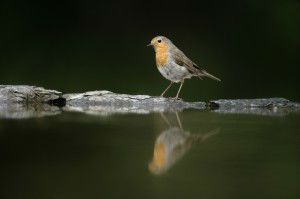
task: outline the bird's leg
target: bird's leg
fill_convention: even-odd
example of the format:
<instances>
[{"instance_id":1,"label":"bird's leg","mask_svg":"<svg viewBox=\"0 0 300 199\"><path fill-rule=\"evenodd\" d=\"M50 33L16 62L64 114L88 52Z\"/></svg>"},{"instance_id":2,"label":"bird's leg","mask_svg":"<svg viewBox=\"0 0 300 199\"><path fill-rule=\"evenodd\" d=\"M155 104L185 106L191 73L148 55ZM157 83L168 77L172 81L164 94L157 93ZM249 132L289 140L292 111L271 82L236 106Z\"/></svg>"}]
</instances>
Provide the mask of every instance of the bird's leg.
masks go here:
<instances>
[{"instance_id":1,"label":"bird's leg","mask_svg":"<svg viewBox=\"0 0 300 199\"><path fill-rule=\"evenodd\" d=\"M160 112L160 114L162 118L168 125L170 128L172 126L168 119L164 114L163 112Z\"/></svg>"},{"instance_id":2,"label":"bird's leg","mask_svg":"<svg viewBox=\"0 0 300 199\"><path fill-rule=\"evenodd\" d=\"M160 96L163 97L164 95L167 91L173 84L175 82L171 82L169 85L163 92Z\"/></svg>"},{"instance_id":3,"label":"bird's leg","mask_svg":"<svg viewBox=\"0 0 300 199\"><path fill-rule=\"evenodd\" d=\"M180 85L179 89L176 95L175 99L178 99L179 97L180 92L182 87L184 83L184 80L183 80Z\"/></svg>"},{"instance_id":4,"label":"bird's leg","mask_svg":"<svg viewBox=\"0 0 300 199\"><path fill-rule=\"evenodd\" d=\"M177 121L179 125L180 129L183 129L181 121L177 111L175 112L177 120Z\"/></svg>"}]
</instances>

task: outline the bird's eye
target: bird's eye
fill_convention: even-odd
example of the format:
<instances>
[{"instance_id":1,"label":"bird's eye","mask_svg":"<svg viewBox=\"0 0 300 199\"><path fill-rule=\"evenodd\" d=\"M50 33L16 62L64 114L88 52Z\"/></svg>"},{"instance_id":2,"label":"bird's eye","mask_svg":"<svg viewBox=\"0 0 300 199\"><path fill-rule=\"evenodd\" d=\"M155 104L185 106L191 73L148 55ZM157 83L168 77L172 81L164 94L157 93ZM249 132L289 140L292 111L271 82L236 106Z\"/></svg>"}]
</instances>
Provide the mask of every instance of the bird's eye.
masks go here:
<instances>
[{"instance_id":1,"label":"bird's eye","mask_svg":"<svg viewBox=\"0 0 300 199\"><path fill-rule=\"evenodd\" d=\"M161 40L159 38L158 43L161 43Z\"/></svg>"}]
</instances>

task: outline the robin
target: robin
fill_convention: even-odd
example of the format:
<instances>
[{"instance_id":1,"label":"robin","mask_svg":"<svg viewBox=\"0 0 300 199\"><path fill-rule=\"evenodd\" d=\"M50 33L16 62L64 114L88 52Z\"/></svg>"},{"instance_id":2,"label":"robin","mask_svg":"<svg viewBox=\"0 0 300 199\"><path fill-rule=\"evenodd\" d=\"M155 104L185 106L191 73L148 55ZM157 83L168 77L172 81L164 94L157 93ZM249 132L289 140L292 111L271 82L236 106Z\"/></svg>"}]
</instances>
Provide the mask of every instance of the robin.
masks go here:
<instances>
[{"instance_id":1,"label":"robin","mask_svg":"<svg viewBox=\"0 0 300 199\"><path fill-rule=\"evenodd\" d=\"M201 79L204 77L207 77L217 81L221 81L220 79L208 73L205 69L201 68L197 65L191 60L180 50L173 44L171 40L163 36L157 36L152 39L150 44L147 46L151 46L155 49L156 64L159 71L165 78L171 81L169 85L163 92L160 97L162 97L174 83L180 83L180 86L176 95L175 99L178 99L182 87L185 79L189 79L195 76Z\"/></svg>"}]
</instances>

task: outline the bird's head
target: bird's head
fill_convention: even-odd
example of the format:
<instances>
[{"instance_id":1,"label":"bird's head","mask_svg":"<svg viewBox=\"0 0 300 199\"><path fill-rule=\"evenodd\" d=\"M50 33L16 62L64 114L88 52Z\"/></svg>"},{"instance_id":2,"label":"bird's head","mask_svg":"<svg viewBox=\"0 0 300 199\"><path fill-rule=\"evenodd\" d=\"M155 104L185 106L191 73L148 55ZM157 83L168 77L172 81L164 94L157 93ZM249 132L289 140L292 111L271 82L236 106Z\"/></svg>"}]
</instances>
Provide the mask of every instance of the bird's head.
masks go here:
<instances>
[{"instance_id":1,"label":"bird's head","mask_svg":"<svg viewBox=\"0 0 300 199\"><path fill-rule=\"evenodd\" d=\"M157 49L159 49L168 47L171 42L169 39L163 36L158 36L154 37L151 41L150 44L146 45L148 46L152 46L156 52Z\"/></svg>"}]
</instances>

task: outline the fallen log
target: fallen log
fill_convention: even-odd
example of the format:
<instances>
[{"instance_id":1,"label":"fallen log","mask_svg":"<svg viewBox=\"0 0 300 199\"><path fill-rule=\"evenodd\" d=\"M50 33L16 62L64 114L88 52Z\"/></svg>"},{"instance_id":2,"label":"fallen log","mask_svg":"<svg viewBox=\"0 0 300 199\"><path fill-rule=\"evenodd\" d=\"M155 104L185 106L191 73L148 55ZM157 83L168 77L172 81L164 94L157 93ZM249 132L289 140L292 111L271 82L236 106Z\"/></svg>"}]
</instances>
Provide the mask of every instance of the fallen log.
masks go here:
<instances>
[{"instance_id":1,"label":"fallen log","mask_svg":"<svg viewBox=\"0 0 300 199\"><path fill-rule=\"evenodd\" d=\"M166 98L157 96L141 95L118 94L108 91L93 91L82 93L76 93L64 94L60 91L44 89L40 87L21 85L0 85L0 118L18 118L39 117L49 115L55 115L64 111L81 112L89 114L104 115L119 113L134 113L145 114L153 112L173 112L182 111L187 109L202 110L207 110L218 113L252 114L278 116L296 112L300 112L300 104L281 98L249 99L229 99L212 100L207 103L203 102L187 102L170 98Z\"/></svg>"},{"instance_id":2,"label":"fallen log","mask_svg":"<svg viewBox=\"0 0 300 199\"><path fill-rule=\"evenodd\" d=\"M63 98L66 99L66 105L63 110L70 111L74 111L94 113L103 113L107 114L112 113L141 113L160 112L181 111L187 109L193 109L202 110L206 109L206 102L186 102L178 100L171 98L158 97L146 95L138 95L118 94L108 91L92 91L84 93L76 94L67 94L63 95Z\"/></svg>"},{"instance_id":3,"label":"fallen log","mask_svg":"<svg viewBox=\"0 0 300 199\"><path fill-rule=\"evenodd\" d=\"M251 114L277 116L282 116L291 113L296 112L300 112L300 104L298 103L292 102L284 98L263 98L259 99L227 99L213 100L208 103L208 105L214 113L215 112L220 113L224 113L229 114L227 113L242 114Z\"/></svg>"}]
</instances>

